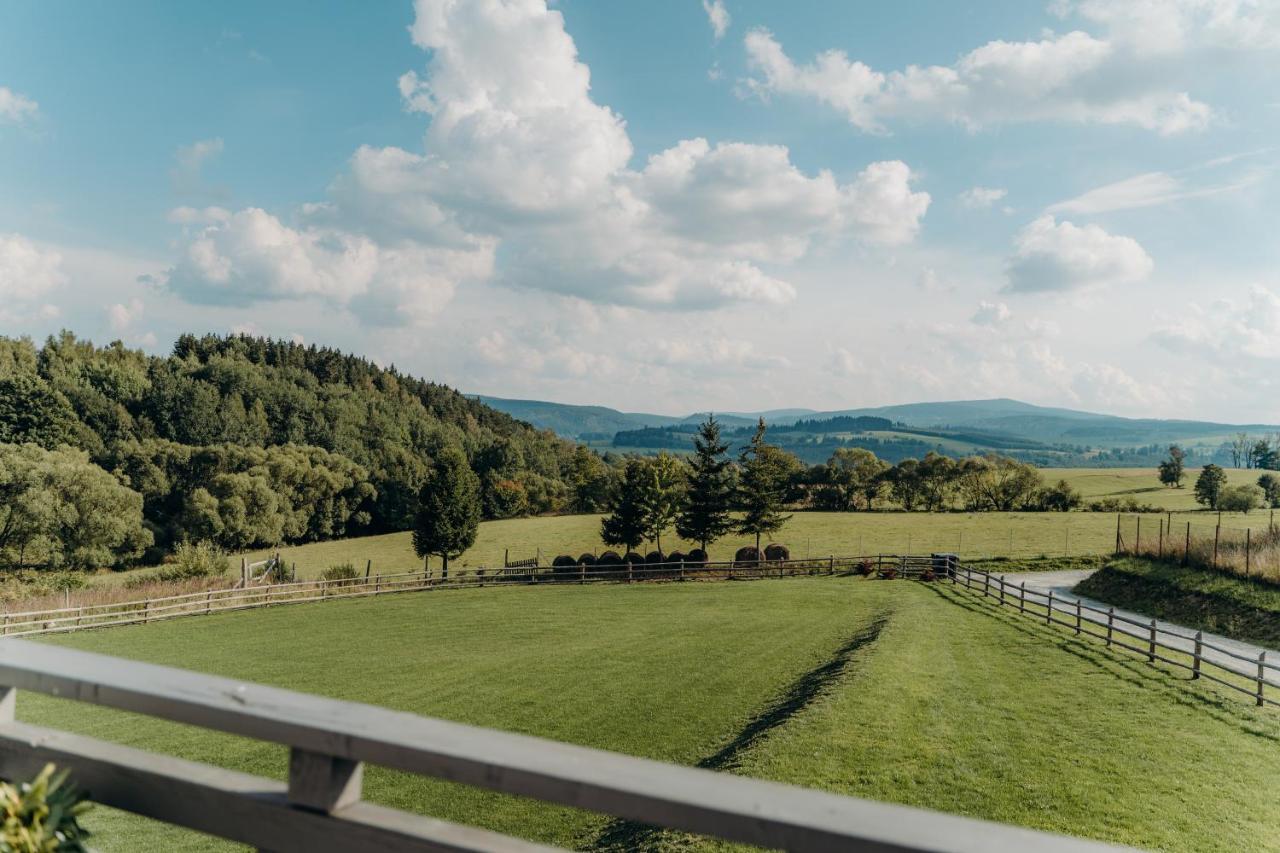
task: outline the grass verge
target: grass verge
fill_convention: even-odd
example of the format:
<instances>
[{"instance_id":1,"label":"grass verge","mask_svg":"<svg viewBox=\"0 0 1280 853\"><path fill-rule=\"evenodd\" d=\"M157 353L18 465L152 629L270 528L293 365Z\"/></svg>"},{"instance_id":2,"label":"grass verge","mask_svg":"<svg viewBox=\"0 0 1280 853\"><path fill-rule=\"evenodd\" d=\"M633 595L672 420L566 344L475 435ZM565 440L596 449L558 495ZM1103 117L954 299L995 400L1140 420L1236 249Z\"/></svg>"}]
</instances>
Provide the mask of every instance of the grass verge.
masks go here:
<instances>
[{"instance_id":1,"label":"grass verge","mask_svg":"<svg viewBox=\"0 0 1280 853\"><path fill-rule=\"evenodd\" d=\"M1113 605L1235 639L1273 647L1280 643L1280 587L1210 570L1186 567L1167 562L1134 558L1115 559L1075 588L1076 593Z\"/></svg>"}]
</instances>

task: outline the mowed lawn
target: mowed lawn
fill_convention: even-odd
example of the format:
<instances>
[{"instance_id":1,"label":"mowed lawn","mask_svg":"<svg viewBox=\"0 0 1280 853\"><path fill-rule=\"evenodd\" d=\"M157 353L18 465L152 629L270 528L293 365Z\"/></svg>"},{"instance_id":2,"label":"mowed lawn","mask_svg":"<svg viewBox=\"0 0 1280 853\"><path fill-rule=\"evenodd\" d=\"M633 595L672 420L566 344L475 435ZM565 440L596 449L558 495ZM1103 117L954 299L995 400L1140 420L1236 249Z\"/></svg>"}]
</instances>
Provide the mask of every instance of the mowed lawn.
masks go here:
<instances>
[{"instance_id":1,"label":"mowed lawn","mask_svg":"<svg viewBox=\"0 0 1280 853\"><path fill-rule=\"evenodd\" d=\"M703 764L767 778L1165 850L1272 850L1280 829L1273 793L1280 788L1280 717L1024 618L943 584L824 577L744 582L475 589L287 607L63 636L51 642L688 764ZM595 816L374 768L366 776L366 794L372 800L564 845L591 848L605 836L632 846L650 841ZM24 692L18 702L19 718L278 778L286 771L283 749ZM217 842L98 808L89 818L97 848L108 851L219 849ZM783 712L779 700L807 686L813 695Z\"/></svg>"}]
</instances>

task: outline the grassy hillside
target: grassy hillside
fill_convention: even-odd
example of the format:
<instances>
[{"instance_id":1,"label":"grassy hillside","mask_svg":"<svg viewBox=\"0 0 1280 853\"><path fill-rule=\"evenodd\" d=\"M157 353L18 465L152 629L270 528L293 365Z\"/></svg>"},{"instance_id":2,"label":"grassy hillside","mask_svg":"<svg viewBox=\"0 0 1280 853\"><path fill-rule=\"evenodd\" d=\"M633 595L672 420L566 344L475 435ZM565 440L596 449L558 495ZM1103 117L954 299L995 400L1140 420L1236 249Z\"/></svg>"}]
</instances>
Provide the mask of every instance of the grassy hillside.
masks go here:
<instances>
[{"instance_id":1,"label":"grassy hillside","mask_svg":"<svg viewBox=\"0 0 1280 853\"><path fill-rule=\"evenodd\" d=\"M1077 587L1079 593L1113 605L1237 639L1273 647L1280 643L1280 588L1213 571L1142 559L1124 559L1113 561Z\"/></svg>"},{"instance_id":2,"label":"grassy hillside","mask_svg":"<svg viewBox=\"0 0 1280 853\"><path fill-rule=\"evenodd\" d=\"M663 759L1165 850L1262 851L1280 837L1280 818L1271 806L1280 777L1274 758L1280 737L1280 717L1215 693L1010 613L996 613L949 586L838 577L748 583L493 589L292 607L72 635L51 642ZM655 839L594 816L371 768L364 787L370 800L587 849L606 839L628 850ZM282 748L23 693L18 702L19 718L282 779L287 758ZM88 818L99 850L228 849L211 841L99 808Z\"/></svg>"}]
</instances>

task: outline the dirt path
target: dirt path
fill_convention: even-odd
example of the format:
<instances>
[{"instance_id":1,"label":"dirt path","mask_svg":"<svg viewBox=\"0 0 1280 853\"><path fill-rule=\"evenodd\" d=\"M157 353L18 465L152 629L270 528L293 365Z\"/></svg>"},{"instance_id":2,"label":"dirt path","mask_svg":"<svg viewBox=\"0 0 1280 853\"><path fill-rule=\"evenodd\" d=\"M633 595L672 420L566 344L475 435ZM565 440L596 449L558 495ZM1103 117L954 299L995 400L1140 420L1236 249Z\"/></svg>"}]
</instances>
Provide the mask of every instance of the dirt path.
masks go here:
<instances>
[{"instance_id":1,"label":"dirt path","mask_svg":"<svg viewBox=\"0 0 1280 853\"><path fill-rule=\"evenodd\" d=\"M1014 584L1025 583L1027 589L1047 593L1052 591L1055 600L1071 605L1078 599L1082 604L1105 610L1110 606L1103 602L1073 594L1073 588L1097 570L1074 570L1053 572L1011 573L1004 576L1008 582ZM1257 678L1257 658L1265 650L1269 661L1280 663L1280 651L1204 632L1203 641L1248 659L1242 660L1212 648L1204 648L1203 657L1249 678ZM1162 632L1161 642L1189 654L1193 652L1196 630L1179 624L1157 619L1157 629ZM1136 626L1118 623L1116 629L1144 641L1148 635L1145 630ZM1117 608L1115 615L1149 624L1152 616ZM1280 672L1268 670L1263 678L1268 684L1280 686ZM1085 611L1084 619L1105 624L1106 617Z\"/></svg>"}]
</instances>

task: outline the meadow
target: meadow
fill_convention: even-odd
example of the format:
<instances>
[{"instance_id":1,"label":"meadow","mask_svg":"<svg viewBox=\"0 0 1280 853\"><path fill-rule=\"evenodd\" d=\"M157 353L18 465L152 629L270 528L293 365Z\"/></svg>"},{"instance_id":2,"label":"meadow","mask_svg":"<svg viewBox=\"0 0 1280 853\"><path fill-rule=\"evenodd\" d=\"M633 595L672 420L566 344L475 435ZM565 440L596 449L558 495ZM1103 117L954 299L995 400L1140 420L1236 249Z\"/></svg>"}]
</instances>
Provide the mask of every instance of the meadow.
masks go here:
<instances>
[{"instance_id":1,"label":"meadow","mask_svg":"<svg viewBox=\"0 0 1280 853\"><path fill-rule=\"evenodd\" d=\"M271 609L64 636L50 642L656 758L1157 849L1242 851L1269 850L1280 829L1272 799L1279 782L1280 717L1137 661L990 605L950 586L836 577L730 583L469 590ZM587 814L373 768L366 774L366 793L375 801L564 845L590 849L635 849L677 840ZM287 762L282 748L47 697L21 694L18 718L281 779ZM217 841L98 808L89 817L96 850L230 850Z\"/></svg>"}]
</instances>

